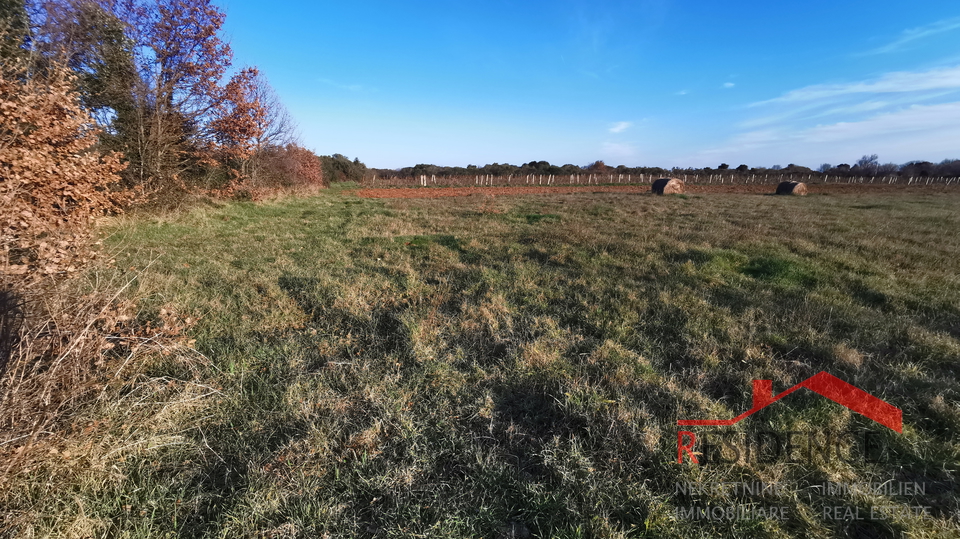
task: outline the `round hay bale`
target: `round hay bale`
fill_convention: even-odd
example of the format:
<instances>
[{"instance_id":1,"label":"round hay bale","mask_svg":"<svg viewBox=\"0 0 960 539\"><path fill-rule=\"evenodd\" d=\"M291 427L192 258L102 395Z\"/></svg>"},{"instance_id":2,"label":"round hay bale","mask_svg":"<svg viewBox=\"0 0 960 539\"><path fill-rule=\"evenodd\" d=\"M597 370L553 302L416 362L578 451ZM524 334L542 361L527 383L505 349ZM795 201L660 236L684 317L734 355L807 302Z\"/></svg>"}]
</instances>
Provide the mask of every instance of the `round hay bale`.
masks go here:
<instances>
[{"instance_id":1,"label":"round hay bale","mask_svg":"<svg viewBox=\"0 0 960 539\"><path fill-rule=\"evenodd\" d=\"M684 190L684 183L682 180L675 178L662 178L653 182L652 187L652 192L659 195L678 194L683 194Z\"/></svg>"},{"instance_id":2,"label":"round hay bale","mask_svg":"<svg viewBox=\"0 0 960 539\"><path fill-rule=\"evenodd\" d=\"M805 183L793 181L782 181L777 187L776 194L781 195L807 195L807 188Z\"/></svg>"}]
</instances>

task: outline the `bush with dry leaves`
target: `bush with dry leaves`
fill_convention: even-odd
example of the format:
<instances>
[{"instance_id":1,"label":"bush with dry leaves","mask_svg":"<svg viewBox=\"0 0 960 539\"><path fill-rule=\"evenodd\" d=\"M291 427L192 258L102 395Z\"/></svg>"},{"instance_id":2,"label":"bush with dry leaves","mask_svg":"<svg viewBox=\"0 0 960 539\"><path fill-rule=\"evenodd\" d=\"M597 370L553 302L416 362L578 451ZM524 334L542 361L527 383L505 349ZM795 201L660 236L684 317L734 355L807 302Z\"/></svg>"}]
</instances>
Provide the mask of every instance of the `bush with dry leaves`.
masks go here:
<instances>
[{"instance_id":1,"label":"bush with dry leaves","mask_svg":"<svg viewBox=\"0 0 960 539\"><path fill-rule=\"evenodd\" d=\"M0 270L5 276L19 275L26 279L35 276L75 271L90 255L87 248L91 220L110 212L119 211L129 195L111 188L121 180L118 174L124 167L117 153L101 153L97 148L97 132L92 118L80 105L78 96L73 89L73 75L63 66L51 66L42 70L30 69L26 62L0 69Z\"/></svg>"}]
</instances>

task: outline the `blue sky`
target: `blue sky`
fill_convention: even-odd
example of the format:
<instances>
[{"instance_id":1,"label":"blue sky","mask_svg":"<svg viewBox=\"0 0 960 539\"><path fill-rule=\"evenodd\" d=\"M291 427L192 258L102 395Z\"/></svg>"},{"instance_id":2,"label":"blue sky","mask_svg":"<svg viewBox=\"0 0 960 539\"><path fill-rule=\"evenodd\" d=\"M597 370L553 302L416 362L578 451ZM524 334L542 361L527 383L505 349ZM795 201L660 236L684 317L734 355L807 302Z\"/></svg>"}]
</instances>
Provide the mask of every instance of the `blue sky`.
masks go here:
<instances>
[{"instance_id":1,"label":"blue sky","mask_svg":"<svg viewBox=\"0 0 960 539\"><path fill-rule=\"evenodd\" d=\"M864 154L878 154L882 163L960 158L960 3L955 0L740 2L650 0L628 1L430 1L270 2L246 0L220 0L227 15L225 31L233 47L236 65L256 65L263 71L297 121L303 144L320 154L341 153L382 169L425 163L454 166L537 161L585 165L597 160L631 166L760 166L854 162Z\"/></svg>"}]
</instances>

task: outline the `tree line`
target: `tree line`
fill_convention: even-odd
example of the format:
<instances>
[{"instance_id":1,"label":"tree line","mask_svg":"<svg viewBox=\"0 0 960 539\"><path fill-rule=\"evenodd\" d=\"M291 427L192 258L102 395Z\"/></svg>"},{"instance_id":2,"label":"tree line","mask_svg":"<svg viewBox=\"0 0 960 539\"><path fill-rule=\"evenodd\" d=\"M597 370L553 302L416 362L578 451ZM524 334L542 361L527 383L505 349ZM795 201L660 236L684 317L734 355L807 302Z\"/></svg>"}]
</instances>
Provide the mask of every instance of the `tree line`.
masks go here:
<instances>
[{"instance_id":1,"label":"tree line","mask_svg":"<svg viewBox=\"0 0 960 539\"><path fill-rule=\"evenodd\" d=\"M535 175L554 176L577 174L627 174L664 175L670 171L659 167L627 167L623 165L612 167L607 165L602 161L597 161L585 166L571 164L553 165L546 161L533 161L519 165L494 163L482 166L470 165L465 167L453 166L441 166L429 164L418 164L414 166L395 169L368 168L356 159L354 180L376 177L383 178L417 178L422 176L442 178L465 177L478 175L499 177Z\"/></svg>"},{"instance_id":2,"label":"tree line","mask_svg":"<svg viewBox=\"0 0 960 539\"><path fill-rule=\"evenodd\" d=\"M298 144L294 122L258 67L235 65L231 48L222 35L225 13L208 0L0 0L0 249L0 262L7 274L42 268L52 273L71 267L69 232L78 232L90 218L121 209L135 200L173 199L198 188L232 194L256 187L322 184L323 180L318 156Z\"/></svg>"},{"instance_id":3,"label":"tree line","mask_svg":"<svg viewBox=\"0 0 960 539\"><path fill-rule=\"evenodd\" d=\"M865 155L852 166L846 163L835 166L825 162L818 168L819 172L831 175L844 176L864 176L871 177L882 176L923 177L955 177L960 176L960 159L946 159L938 163L918 160L912 161L902 164L890 163L880 164L877 153L870 155Z\"/></svg>"},{"instance_id":4,"label":"tree line","mask_svg":"<svg viewBox=\"0 0 960 539\"><path fill-rule=\"evenodd\" d=\"M294 161L302 157L294 132L294 123L259 68L247 65L234 70L232 50L221 34L226 15L209 0L54 0L46 1L4 0L4 16L12 30L10 56L30 59L33 74L64 67L70 72L81 107L90 114L99 130L98 150L118 152L126 166L121 175L124 185L158 189L182 183L222 188L242 181L277 180L275 168L297 168L282 163L284 157Z\"/></svg>"},{"instance_id":5,"label":"tree line","mask_svg":"<svg viewBox=\"0 0 960 539\"><path fill-rule=\"evenodd\" d=\"M532 175L555 176L585 174L608 174L640 176L650 176L722 174L755 174L827 175L833 177L880 177L891 176L914 177L960 177L960 160L948 159L935 163L924 161L913 161L903 164L880 164L876 154L864 156L853 164L823 164L815 170L807 167L791 163L785 166L753 167L743 164L733 167L723 162L716 167L688 168L676 167L670 168L641 166L635 167L607 165L601 160L583 166L571 164L555 165L545 161L533 161L519 165L495 163L482 166L469 165L465 167L422 164L394 169L368 168L358 158L350 159L340 154L322 157L325 176L335 181L361 181L375 178L457 178L474 176L513 177Z\"/></svg>"}]
</instances>

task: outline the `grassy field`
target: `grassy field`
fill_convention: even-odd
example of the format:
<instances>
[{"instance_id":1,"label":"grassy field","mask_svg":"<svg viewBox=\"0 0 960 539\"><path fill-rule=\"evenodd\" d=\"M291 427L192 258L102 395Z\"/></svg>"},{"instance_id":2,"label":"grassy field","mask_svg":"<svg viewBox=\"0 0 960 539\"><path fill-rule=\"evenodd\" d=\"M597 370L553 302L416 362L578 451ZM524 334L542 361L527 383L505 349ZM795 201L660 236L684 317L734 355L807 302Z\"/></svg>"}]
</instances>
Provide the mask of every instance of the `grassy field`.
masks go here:
<instances>
[{"instance_id":1,"label":"grassy field","mask_svg":"<svg viewBox=\"0 0 960 539\"><path fill-rule=\"evenodd\" d=\"M104 228L106 247L120 251L115 269L94 270L98 279L136 277L126 296L138 302L141 322L185 326L191 347L117 347L107 370L121 372L45 457L24 467L0 488L0 515L7 535L26 537L957 537L960 529L960 233L960 195L882 195L783 197L752 195L674 196L596 194L409 200L362 200L340 185L316 198L215 205L177 215L120 219ZM750 408L752 379L771 379L776 393L824 370L904 410L902 435L807 390L799 392L727 430L877 431L883 458L800 462L677 463L677 419L731 418ZM683 518L680 507L748 505L787 507L786 519L748 518L733 521ZM808 486L825 482L911 482L924 485L924 494L825 493ZM726 491L678 495L677 484L719 482L781 482L795 487L750 496ZM927 506L928 516L824 519L824 507L915 506Z\"/></svg>"}]
</instances>

